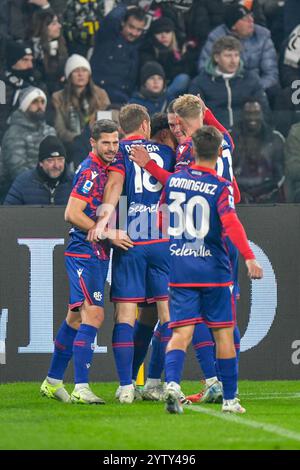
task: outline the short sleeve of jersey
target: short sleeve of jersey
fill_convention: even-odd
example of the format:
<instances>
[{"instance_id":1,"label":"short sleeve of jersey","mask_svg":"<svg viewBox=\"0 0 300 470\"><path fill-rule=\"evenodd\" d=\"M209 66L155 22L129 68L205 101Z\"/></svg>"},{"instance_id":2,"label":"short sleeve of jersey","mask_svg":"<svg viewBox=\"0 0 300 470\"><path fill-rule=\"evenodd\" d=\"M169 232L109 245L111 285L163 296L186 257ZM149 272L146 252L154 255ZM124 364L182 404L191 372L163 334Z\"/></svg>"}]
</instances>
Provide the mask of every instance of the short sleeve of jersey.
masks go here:
<instances>
[{"instance_id":1,"label":"short sleeve of jersey","mask_svg":"<svg viewBox=\"0 0 300 470\"><path fill-rule=\"evenodd\" d=\"M77 175L76 174L75 179L73 187L71 194L71 196L88 202L90 200L92 188L94 184L93 180L92 179L91 170L89 169L85 169Z\"/></svg>"},{"instance_id":2,"label":"short sleeve of jersey","mask_svg":"<svg viewBox=\"0 0 300 470\"><path fill-rule=\"evenodd\" d=\"M235 207L233 191L233 187L230 185L226 185L221 192L221 193L217 202L217 208L220 219L221 218L225 215L232 213L235 213Z\"/></svg>"},{"instance_id":3,"label":"short sleeve of jersey","mask_svg":"<svg viewBox=\"0 0 300 470\"><path fill-rule=\"evenodd\" d=\"M119 150L115 157L113 161L110 165L108 169L110 171L115 171L121 173L124 177L126 172L125 166L124 157L124 156L123 152L120 150Z\"/></svg>"}]
</instances>

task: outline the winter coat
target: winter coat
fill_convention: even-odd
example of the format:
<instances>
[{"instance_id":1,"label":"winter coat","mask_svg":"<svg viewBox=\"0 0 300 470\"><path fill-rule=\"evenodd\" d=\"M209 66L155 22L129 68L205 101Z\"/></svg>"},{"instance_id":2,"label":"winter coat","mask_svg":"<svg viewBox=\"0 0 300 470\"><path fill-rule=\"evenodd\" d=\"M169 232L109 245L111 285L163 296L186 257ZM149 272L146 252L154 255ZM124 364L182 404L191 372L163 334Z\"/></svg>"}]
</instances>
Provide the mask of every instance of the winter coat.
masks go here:
<instances>
[{"instance_id":1,"label":"winter coat","mask_svg":"<svg viewBox=\"0 0 300 470\"><path fill-rule=\"evenodd\" d=\"M223 22L223 12L224 6L222 0L199 0L194 2L190 10L186 16L186 28L188 36L188 40L195 40L200 51L203 46L208 35L212 30Z\"/></svg>"},{"instance_id":2,"label":"winter coat","mask_svg":"<svg viewBox=\"0 0 300 470\"><path fill-rule=\"evenodd\" d=\"M300 24L300 15L299 0L285 0L284 11L284 26L285 38L289 36L289 35L295 27L299 24Z\"/></svg>"},{"instance_id":3,"label":"winter coat","mask_svg":"<svg viewBox=\"0 0 300 470\"><path fill-rule=\"evenodd\" d=\"M84 160L92 149L90 144L91 132L90 125L86 124L83 129L80 135L76 136L73 142L72 147L72 160L74 163L75 170L77 168L80 163Z\"/></svg>"},{"instance_id":4,"label":"winter coat","mask_svg":"<svg viewBox=\"0 0 300 470\"><path fill-rule=\"evenodd\" d=\"M133 42L129 42L121 35L121 23L126 11L125 5L120 5L113 10L105 17L97 34L95 40L95 46L91 61L93 79L95 83L106 90L112 103L126 103L134 90L136 86L139 62L139 50L142 43L142 37Z\"/></svg>"},{"instance_id":5,"label":"winter coat","mask_svg":"<svg viewBox=\"0 0 300 470\"><path fill-rule=\"evenodd\" d=\"M189 89L189 93L201 96L208 108L211 108L216 117L226 128L231 129L234 124L238 122L244 104L247 98L252 97L256 98L262 105L265 115L269 116L269 107L267 98L265 93L256 74L245 70L241 61L240 67L236 74L231 78L224 78L216 73L216 66L210 61L207 65L206 69L199 74L192 82Z\"/></svg>"},{"instance_id":6,"label":"winter coat","mask_svg":"<svg viewBox=\"0 0 300 470\"><path fill-rule=\"evenodd\" d=\"M90 118L90 114L86 114L80 109L76 108L71 109L71 103L67 110L63 105L64 102L63 97L63 90L56 92L52 95L52 103L55 109L55 128L60 139L65 143L71 143L77 134L78 136L81 131ZM110 102L108 96L105 90L95 86L95 94L97 98L98 104L97 110L106 110ZM78 122L78 127L76 130L73 126L71 113Z\"/></svg>"},{"instance_id":7,"label":"winter coat","mask_svg":"<svg viewBox=\"0 0 300 470\"><path fill-rule=\"evenodd\" d=\"M254 33L251 37L240 40L243 47L241 54L241 57L244 63L245 69L248 71L256 72L260 79L262 85L265 90L273 86L278 84L278 69L276 52L271 37L269 30L259 25L255 25ZM210 33L206 42L201 52L198 64L198 70L200 71L204 69L209 59L211 58L212 48L215 41L226 35L233 35L232 31L223 24L216 28Z\"/></svg>"},{"instance_id":8,"label":"winter coat","mask_svg":"<svg viewBox=\"0 0 300 470\"><path fill-rule=\"evenodd\" d=\"M5 174L7 175L8 180L13 181L17 175L28 169L35 168L38 160L39 146L41 141L48 135L56 135L55 129L51 127L44 121L36 123L30 120L25 113L18 109L12 114L9 128L4 135L2 143L2 155Z\"/></svg>"},{"instance_id":9,"label":"winter coat","mask_svg":"<svg viewBox=\"0 0 300 470\"><path fill-rule=\"evenodd\" d=\"M241 123L233 129L231 134L235 144L235 148L233 154L234 173L241 193L241 202L246 203L260 203L285 202L283 189L284 177L284 139L282 135L263 123L262 131L256 136L252 136L243 129L243 124Z\"/></svg>"},{"instance_id":10,"label":"winter coat","mask_svg":"<svg viewBox=\"0 0 300 470\"><path fill-rule=\"evenodd\" d=\"M292 126L286 141L285 150L285 164L287 181L288 191L288 202L295 202L300 203L300 122Z\"/></svg>"},{"instance_id":11,"label":"winter coat","mask_svg":"<svg viewBox=\"0 0 300 470\"><path fill-rule=\"evenodd\" d=\"M154 97L146 96L140 91L135 93L134 93L132 97L129 101L129 103L133 103L141 105L146 107L149 114L151 116L155 113L159 112L163 112L165 111L168 104L168 100L167 96L165 92L158 96L159 97Z\"/></svg>"},{"instance_id":12,"label":"winter coat","mask_svg":"<svg viewBox=\"0 0 300 470\"><path fill-rule=\"evenodd\" d=\"M50 187L48 183L40 175L36 168L24 172L17 176L9 190L3 205L66 205L72 189L72 181L73 177L65 172L54 187Z\"/></svg>"}]
</instances>

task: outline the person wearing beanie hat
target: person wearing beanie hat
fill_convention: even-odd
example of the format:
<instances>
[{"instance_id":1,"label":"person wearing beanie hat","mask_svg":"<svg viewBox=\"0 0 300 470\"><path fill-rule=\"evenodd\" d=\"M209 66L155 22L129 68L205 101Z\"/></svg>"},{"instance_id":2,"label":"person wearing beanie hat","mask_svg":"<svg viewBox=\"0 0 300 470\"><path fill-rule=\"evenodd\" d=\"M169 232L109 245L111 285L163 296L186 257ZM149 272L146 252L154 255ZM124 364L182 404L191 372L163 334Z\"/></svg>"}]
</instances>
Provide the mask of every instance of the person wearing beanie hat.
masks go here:
<instances>
[{"instance_id":1,"label":"person wearing beanie hat","mask_svg":"<svg viewBox=\"0 0 300 470\"><path fill-rule=\"evenodd\" d=\"M232 4L234 5L229 5L225 8L224 17L224 22L228 29L234 31L240 38L244 38L248 37L252 35L254 30L254 21L253 17L252 12L242 5L238 4Z\"/></svg>"},{"instance_id":2,"label":"person wearing beanie hat","mask_svg":"<svg viewBox=\"0 0 300 470\"><path fill-rule=\"evenodd\" d=\"M38 112L40 117L43 112L41 119L43 119L47 103L47 98L45 94L41 89L34 87L28 87L21 91L19 99L19 109L24 113L29 110L33 113ZM34 101L40 106L37 106L37 110L31 108Z\"/></svg>"},{"instance_id":3,"label":"person wearing beanie hat","mask_svg":"<svg viewBox=\"0 0 300 470\"><path fill-rule=\"evenodd\" d=\"M86 70L91 74L91 69L90 64L86 58L78 54L72 54L68 59L65 65L65 76L68 81L69 77L72 73L72 72L78 68L82 68Z\"/></svg>"},{"instance_id":4,"label":"person wearing beanie hat","mask_svg":"<svg viewBox=\"0 0 300 470\"><path fill-rule=\"evenodd\" d=\"M65 65L65 71L66 83L63 90L56 92L52 95L52 101L55 111L54 123L59 137L62 141L66 148L70 160L71 158L73 141L76 136L80 135L85 125L96 111L106 110L110 103L110 101L106 91L94 84L91 75L91 68L88 60L84 57L74 53L67 61Z\"/></svg>"},{"instance_id":5,"label":"person wearing beanie hat","mask_svg":"<svg viewBox=\"0 0 300 470\"><path fill-rule=\"evenodd\" d=\"M28 87L20 92L19 107L11 114L8 128L3 137L2 142L2 153L3 163L8 181L12 183L16 176L26 170L35 168L38 158L40 142L48 135L56 135L55 129L46 123L45 115L47 100L45 93L41 89L34 87Z\"/></svg>"},{"instance_id":6,"label":"person wearing beanie hat","mask_svg":"<svg viewBox=\"0 0 300 470\"><path fill-rule=\"evenodd\" d=\"M231 35L236 37L241 41L242 47L241 58L244 64L245 70L253 72L259 76L260 83L270 99L273 93L278 90L279 78L277 55L271 36L270 31L266 28L255 23L251 11L247 9L244 5L235 2L226 6L224 10L224 23L218 26L209 33L206 42L202 48L198 62L198 70L200 74L205 68L210 60L214 43L219 39L225 36Z\"/></svg>"},{"instance_id":7,"label":"person wearing beanie hat","mask_svg":"<svg viewBox=\"0 0 300 470\"><path fill-rule=\"evenodd\" d=\"M14 181L4 201L4 205L48 205L52 204L57 205L66 205L72 188L72 175L68 174L65 160L66 156L66 152L62 143L55 136L49 135L43 139L39 146L38 161L36 168L21 173Z\"/></svg>"},{"instance_id":8,"label":"person wearing beanie hat","mask_svg":"<svg viewBox=\"0 0 300 470\"><path fill-rule=\"evenodd\" d=\"M162 17L157 20L153 21L145 42L141 55L141 63L144 64L149 61L157 61L163 68L165 72L166 84L170 87L175 98L180 94L184 93L187 89L190 81L190 76L195 73L195 59L192 46L185 47L176 35L175 25L171 19L167 17Z\"/></svg>"},{"instance_id":9,"label":"person wearing beanie hat","mask_svg":"<svg viewBox=\"0 0 300 470\"><path fill-rule=\"evenodd\" d=\"M22 89L32 86L42 86L42 83L36 79L36 75L33 69L33 53L29 44L22 42L16 42L9 39L6 43L6 68L0 76L0 80L5 83L6 91L6 104L1 105L0 122L0 142L7 127L8 116L17 108L19 95Z\"/></svg>"},{"instance_id":10,"label":"person wearing beanie hat","mask_svg":"<svg viewBox=\"0 0 300 470\"><path fill-rule=\"evenodd\" d=\"M169 101L166 91L165 80L165 73L162 67L158 62L150 61L143 65L140 74L140 90L133 94L132 98L128 101L131 103L139 104L146 107L150 116L155 113L164 111Z\"/></svg>"}]
</instances>

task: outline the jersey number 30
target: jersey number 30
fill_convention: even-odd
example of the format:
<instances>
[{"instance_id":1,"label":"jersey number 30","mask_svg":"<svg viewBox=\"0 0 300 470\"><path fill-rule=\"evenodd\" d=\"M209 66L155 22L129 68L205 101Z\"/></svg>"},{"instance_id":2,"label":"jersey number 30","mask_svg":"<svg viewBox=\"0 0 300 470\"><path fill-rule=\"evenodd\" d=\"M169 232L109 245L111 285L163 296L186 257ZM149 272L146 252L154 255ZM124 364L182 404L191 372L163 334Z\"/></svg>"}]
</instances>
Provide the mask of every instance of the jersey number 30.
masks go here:
<instances>
[{"instance_id":1,"label":"jersey number 30","mask_svg":"<svg viewBox=\"0 0 300 470\"><path fill-rule=\"evenodd\" d=\"M173 227L169 227L169 235L175 237L181 237L183 233L191 238L203 239L207 234L209 230L210 211L210 207L207 201L204 197L197 195L188 200L187 204L185 204L186 200L186 193L180 192L170 191L169 198L174 201L169 204L169 211L174 214L174 223L177 222L177 225Z\"/></svg>"}]
</instances>

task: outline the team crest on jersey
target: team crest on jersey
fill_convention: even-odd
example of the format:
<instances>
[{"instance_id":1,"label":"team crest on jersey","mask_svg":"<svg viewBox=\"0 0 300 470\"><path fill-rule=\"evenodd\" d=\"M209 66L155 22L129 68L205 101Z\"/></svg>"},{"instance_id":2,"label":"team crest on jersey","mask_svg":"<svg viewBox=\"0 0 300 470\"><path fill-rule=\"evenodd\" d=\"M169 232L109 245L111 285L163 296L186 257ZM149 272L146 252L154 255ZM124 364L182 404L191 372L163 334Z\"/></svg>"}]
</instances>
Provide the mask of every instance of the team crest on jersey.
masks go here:
<instances>
[{"instance_id":1,"label":"team crest on jersey","mask_svg":"<svg viewBox=\"0 0 300 470\"><path fill-rule=\"evenodd\" d=\"M88 180L87 180L84 185L82 189L82 192L86 194L90 191L94 183L92 181Z\"/></svg>"},{"instance_id":2,"label":"team crest on jersey","mask_svg":"<svg viewBox=\"0 0 300 470\"><path fill-rule=\"evenodd\" d=\"M95 292L94 291L93 296L95 299L95 300L100 301L102 300L102 293L98 291L99 292Z\"/></svg>"},{"instance_id":3,"label":"team crest on jersey","mask_svg":"<svg viewBox=\"0 0 300 470\"><path fill-rule=\"evenodd\" d=\"M92 182L98 175L98 173L96 171L92 171L91 175L92 179Z\"/></svg>"}]
</instances>

